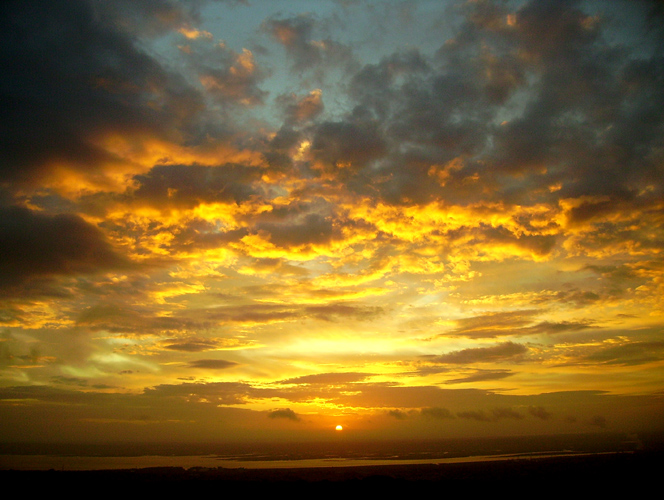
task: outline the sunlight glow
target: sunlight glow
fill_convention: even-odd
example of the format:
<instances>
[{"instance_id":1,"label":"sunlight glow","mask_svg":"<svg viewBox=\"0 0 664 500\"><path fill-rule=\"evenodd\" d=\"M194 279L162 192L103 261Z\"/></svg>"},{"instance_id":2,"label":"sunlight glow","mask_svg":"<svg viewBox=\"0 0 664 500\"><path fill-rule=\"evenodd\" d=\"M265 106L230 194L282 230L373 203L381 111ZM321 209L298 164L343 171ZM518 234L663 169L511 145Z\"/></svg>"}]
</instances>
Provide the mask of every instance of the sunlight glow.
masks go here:
<instances>
[{"instance_id":1,"label":"sunlight glow","mask_svg":"<svg viewBox=\"0 0 664 500\"><path fill-rule=\"evenodd\" d=\"M347 428L338 443L367 431L380 439L655 431L664 427L664 264L664 167L661 45L650 25L660 18L642 2L560 2L483 0L299 2L286 1L50 2L24 0L1 7L0 34L21 29L21 43L0 43L3 112L0 123L6 145L0 157L0 402L25 399L25 405L0 405L0 440L33 435L53 439L178 439L307 439ZM138 435L136 422L149 422L152 434Z\"/></svg>"}]
</instances>

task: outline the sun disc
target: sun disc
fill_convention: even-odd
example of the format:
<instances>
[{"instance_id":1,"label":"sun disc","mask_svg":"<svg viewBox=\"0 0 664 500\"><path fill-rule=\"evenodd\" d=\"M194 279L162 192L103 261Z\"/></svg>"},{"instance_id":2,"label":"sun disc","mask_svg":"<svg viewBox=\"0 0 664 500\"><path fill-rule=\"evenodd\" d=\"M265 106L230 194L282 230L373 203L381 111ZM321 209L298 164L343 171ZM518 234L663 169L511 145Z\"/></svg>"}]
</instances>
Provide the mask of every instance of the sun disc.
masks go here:
<instances>
[{"instance_id":1,"label":"sun disc","mask_svg":"<svg viewBox=\"0 0 664 500\"><path fill-rule=\"evenodd\" d=\"M343 429L342 425L337 425L335 429L337 430L335 431L342 431Z\"/></svg>"}]
</instances>

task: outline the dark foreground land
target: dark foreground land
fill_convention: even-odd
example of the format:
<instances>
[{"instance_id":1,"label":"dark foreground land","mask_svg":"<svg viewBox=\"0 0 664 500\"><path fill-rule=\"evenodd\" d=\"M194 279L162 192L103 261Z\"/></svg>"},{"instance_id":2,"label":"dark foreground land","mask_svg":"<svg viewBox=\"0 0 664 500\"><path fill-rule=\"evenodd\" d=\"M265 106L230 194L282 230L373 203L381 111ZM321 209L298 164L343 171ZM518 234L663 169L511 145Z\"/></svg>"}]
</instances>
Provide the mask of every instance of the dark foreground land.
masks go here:
<instances>
[{"instance_id":1,"label":"dark foreground land","mask_svg":"<svg viewBox=\"0 0 664 500\"><path fill-rule=\"evenodd\" d=\"M346 492L380 494L413 494L431 492L442 495L453 494L504 493L535 495L545 493L578 495L585 494L617 493L646 494L654 486L661 486L664 475L664 452L628 452L566 457L517 459L481 462L420 465L392 465L298 469L246 469L200 468L185 469L177 467L95 471L0 471L0 479L4 485L19 484L33 492L41 491L85 494L112 493L131 494L143 493L200 494L231 495L248 493L331 494Z\"/></svg>"}]
</instances>

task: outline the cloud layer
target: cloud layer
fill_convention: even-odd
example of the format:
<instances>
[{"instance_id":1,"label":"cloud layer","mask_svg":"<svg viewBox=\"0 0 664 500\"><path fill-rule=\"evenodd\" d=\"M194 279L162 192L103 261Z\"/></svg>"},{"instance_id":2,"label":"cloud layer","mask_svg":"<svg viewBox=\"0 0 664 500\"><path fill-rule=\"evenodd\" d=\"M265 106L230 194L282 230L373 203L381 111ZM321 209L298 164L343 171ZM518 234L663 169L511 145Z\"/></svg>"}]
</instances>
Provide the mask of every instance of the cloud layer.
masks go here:
<instances>
[{"instance_id":1,"label":"cloud layer","mask_svg":"<svg viewBox=\"0 0 664 500\"><path fill-rule=\"evenodd\" d=\"M129 438L138 424L163 431L175 422L183 439L203 436L188 423L223 421L226 429L264 429L300 436L346 421L369 434L388 428L398 435L576 432L580 429L651 430L660 426L664 315L664 143L664 18L658 2L498 1L488 0L402 3L322 2L303 13L289 2L43 2L5 1L0 8L0 106L0 410L4 440L42 418L91 425L91 435L103 436L104 425Z\"/></svg>"}]
</instances>

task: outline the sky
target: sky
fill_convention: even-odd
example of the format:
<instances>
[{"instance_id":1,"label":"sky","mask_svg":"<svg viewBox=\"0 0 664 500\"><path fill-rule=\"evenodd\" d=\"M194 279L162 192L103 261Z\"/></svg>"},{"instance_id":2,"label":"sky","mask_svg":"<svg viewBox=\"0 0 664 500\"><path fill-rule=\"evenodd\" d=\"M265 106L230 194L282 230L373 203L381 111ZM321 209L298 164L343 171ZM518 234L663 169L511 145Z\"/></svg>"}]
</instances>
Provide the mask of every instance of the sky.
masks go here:
<instances>
[{"instance_id":1,"label":"sky","mask_svg":"<svg viewBox=\"0 0 664 500\"><path fill-rule=\"evenodd\" d=\"M132 0L3 1L0 8L0 442L207 441L433 438L617 432L664 431L664 4L655 1L489 0L390 1Z\"/></svg>"}]
</instances>

